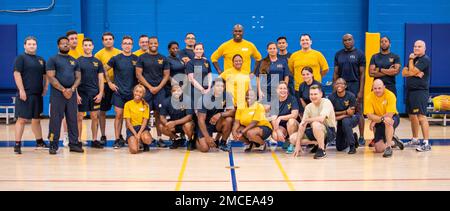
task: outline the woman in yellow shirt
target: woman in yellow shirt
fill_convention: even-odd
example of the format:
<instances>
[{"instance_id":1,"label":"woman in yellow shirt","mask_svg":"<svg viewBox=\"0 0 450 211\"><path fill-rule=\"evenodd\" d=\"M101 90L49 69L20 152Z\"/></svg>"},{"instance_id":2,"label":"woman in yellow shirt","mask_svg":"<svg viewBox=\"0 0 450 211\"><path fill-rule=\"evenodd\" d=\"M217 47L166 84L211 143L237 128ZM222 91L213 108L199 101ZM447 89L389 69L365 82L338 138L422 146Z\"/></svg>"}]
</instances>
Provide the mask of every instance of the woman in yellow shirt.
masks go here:
<instances>
[{"instance_id":1,"label":"woman in yellow shirt","mask_svg":"<svg viewBox=\"0 0 450 211\"><path fill-rule=\"evenodd\" d=\"M226 84L226 90L233 95L233 102L235 103L235 107L239 108L241 107L245 107L246 101L245 97L246 93L250 88L250 78L248 74L242 72L243 59L240 54L235 54L232 59L233 63L233 68L228 69L221 73L219 77L225 80Z\"/></svg>"},{"instance_id":2,"label":"woman in yellow shirt","mask_svg":"<svg viewBox=\"0 0 450 211\"><path fill-rule=\"evenodd\" d=\"M235 119L232 132L235 140L243 141L246 144L244 152L250 152L254 144L259 151L265 151L267 146L265 140L271 136L272 132L272 127L271 123L267 120L264 106L260 103L256 101L257 97L256 92L252 90L248 90L246 94L246 100L247 98L246 107L238 108L236 112Z\"/></svg>"},{"instance_id":3,"label":"woman in yellow shirt","mask_svg":"<svg viewBox=\"0 0 450 211\"><path fill-rule=\"evenodd\" d=\"M142 142L144 147L144 152L149 150L149 146L153 140L149 131L150 131L147 125L149 118L149 105L143 99L146 91L144 86L139 84L134 87L133 92L134 99L127 102L124 107L124 118L126 122L127 130L127 137L126 139L128 143L130 154L137 154L139 151L139 143Z\"/></svg>"}]
</instances>

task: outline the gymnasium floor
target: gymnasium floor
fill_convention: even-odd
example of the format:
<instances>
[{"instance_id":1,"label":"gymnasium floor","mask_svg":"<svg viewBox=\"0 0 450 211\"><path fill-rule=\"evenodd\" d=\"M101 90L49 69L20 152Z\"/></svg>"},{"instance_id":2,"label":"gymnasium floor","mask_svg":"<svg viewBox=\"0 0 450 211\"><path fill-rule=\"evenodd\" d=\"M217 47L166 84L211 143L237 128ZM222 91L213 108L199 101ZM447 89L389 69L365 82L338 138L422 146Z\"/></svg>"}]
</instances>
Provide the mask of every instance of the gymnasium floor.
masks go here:
<instances>
[{"instance_id":1,"label":"gymnasium floor","mask_svg":"<svg viewBox=\"0 0 450 211\"><path fill-rule=\"evenodd\" d=\"M173 150L156 148L151 148L150 152L130 156L126 148L115 150L111 148L100 150L87 147L84 154L69 153L68 148L61 148L58 155L50 156L47 150L37 150L33 147L24 147L22 156L13 154L14 126L1 123L0 128L0 190L135 190L192 191L203 190L212 191L216 190L233 191L270 191L274 190L289 191L324 190L450 190L450 131L444 126L431 126L430 131L434 149L430 152L417 153L414 148L407 148L403 151L396 149L392 158L383 158L381 154L374 154L369 147L359 148L357 155L348 155L343 152L338 152L333 148L327 149L328 157L322 160L314 160L311 154L306 154L296 159L273 146L265 153L258 152L244 153L242 147L234 147L230 153L216 151L208 153L188 152L184 149ZM408 119L402 119L396 134L403 140L411 137ZM109 139L113 138L113 120L109 118L107 125ZM24 140L34 140L30 126L26 126ZM43 120L44 136L47 135L48 120ZM83 128L90 128L90 121L85 120ZM371 139L371 133L366 129L366 139ZM90 134L84 133L82 137L90 140ZM34 147L34 142L30 141L25 144Z\"/></svg>"}]
</instances>

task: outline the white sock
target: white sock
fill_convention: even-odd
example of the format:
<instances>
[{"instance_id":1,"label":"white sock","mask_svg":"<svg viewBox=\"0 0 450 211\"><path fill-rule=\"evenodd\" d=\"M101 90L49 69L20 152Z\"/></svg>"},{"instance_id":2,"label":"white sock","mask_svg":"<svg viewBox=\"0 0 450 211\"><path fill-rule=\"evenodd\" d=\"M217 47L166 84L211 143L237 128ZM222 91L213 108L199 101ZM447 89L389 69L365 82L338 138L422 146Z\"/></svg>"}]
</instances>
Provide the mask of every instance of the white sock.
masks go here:
<instances>
[{"instance_id":1,"label":"white sock","mask_svg":"<svg viewBox=\"0 0 450 211\"><path fill-rule=\"evenodd\" d=\"M411 140L411 141L415 142L413 141L418 141L418 138L414 138L414 136Z\"/></svg>"},{"instance_id":2,"label":"white sock","mask_svg":"<svg viewBox=\"0 0 450 211\"><path fill-rule=\"evenodd\" d=\"M423 144L426 145L430 144L429 143L429 140L423 140Z\"/></svg>"}]
</instances>

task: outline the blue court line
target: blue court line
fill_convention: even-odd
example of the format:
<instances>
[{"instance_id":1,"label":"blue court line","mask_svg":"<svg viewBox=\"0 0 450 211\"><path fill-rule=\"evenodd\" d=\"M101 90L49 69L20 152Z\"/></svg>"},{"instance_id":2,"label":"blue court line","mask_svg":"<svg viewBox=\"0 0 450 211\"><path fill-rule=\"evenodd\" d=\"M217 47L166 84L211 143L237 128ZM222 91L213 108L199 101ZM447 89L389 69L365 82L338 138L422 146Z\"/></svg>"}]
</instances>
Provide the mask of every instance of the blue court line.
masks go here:
<instances>
[{"instance_id":1,"label":"blue court line","mask_svg":"<svg viewBox=\"0 0 450 211\"><path fill-rule=\"evenodd\" d=\"M434 146L450 146L450 139L430 139L430 144ZM0 141L0 147L13 147L16 143L13 141ZM22 141L22 146L27 147L35 147L35 143L37 143L33 140L26 140ZM233 141L231 144L232 147L242 147L245 145L241 142L237 142ZM114 141L110 140L112 141L108 141L106 147L108 148L113 146ZM284 144L278 141L277 146L281 146ZM155 142L150 145L152 147L156 147L156 143ZM409 141L409 139L403 139L400 141L405 142ZM166 144L169 145L172 143L169 141L165 141ZM62 141L60 141L58 145L62 147ZM92 141L88 141L88 146L90 146L91 142ZM46 141L44 142L48 143L50 142Z\"/></svg>"},{"instance_id":2,"label":"blue court line","mask_svg":"<svg viewBox=\"0 0 450 211\"><path fill-rule=\"evenodd\" d=\"M235 168L233 156L232 147L230 147L229 153L230 169L232 183L233 191L237 191L238 190L237 187L237 183L236 179Z\"/></svg>"}]
</instances>

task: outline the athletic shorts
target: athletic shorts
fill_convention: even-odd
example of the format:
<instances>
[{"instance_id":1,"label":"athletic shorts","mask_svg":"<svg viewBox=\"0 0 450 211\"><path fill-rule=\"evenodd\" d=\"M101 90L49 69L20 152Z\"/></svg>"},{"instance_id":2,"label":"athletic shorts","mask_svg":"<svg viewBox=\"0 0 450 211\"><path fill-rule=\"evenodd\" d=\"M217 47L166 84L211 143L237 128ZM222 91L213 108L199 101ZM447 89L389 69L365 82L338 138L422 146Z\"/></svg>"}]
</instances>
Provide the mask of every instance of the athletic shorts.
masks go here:
<instances>
[{"instance_id":1,"label":"athletic shorts","mask_svg":"<svg viewBox=\"0 0 450 211\"><path fill-rule=\"evenodd\" d=\"M378 123L376 124L375 125L375 132L374 141L377 142L381 140L383 140L386 144L385 131L385 124L383 123ZM397 114L393 116L394 124L394 131L397 128L400 122L400 118Z\"/></svg>"},{"instance_id":2,"label":"athletic shorts","mask_svg":"<svg viewBox=\"0 0 450 211\"><path fill-rule=\"evenodd\" d=\"M19 96L19 95L16 96L15 109L15 117L17 118L19 117L25 119L39 119L41 114L43 111L43 97L40 95L28 95L27 93L27 99L26 101L22 101Z\"/></svg>"},{"instance_id":3,"label":"athletic shorts","mask_svg":"<svg viewBox=\"0 0 450 211\"><path fill-rule=\"evenodd\" d=\"M427 110L429 95L429 91L427 90L416 90L412 91L408 90L407 92L406 105L406 110L408 114L413 114L418 115L416 114L425 115L427 114Z\"/></svg>"}]
</instances>

